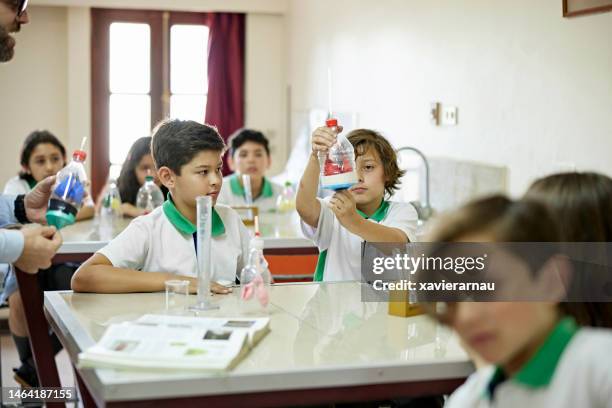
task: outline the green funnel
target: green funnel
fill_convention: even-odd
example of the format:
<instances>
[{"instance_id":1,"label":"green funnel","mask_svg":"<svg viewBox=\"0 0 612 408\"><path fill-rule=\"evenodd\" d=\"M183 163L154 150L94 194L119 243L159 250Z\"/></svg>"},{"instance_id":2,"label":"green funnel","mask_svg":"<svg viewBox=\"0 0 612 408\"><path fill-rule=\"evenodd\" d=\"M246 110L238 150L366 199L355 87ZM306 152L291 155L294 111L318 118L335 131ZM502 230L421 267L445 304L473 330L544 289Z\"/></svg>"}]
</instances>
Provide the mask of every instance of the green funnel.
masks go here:
<instances>
[{"instance_id":1,"label":"green funnel","mask_svg":"<svg viewBox=\"0 0 612 408\"><path fill-rule=\"evenodd\" d=\"M75 216L71 214L56 210L51 210L46 213L46 218L48 225L54 226L59 230L66 226L73 224L75 221Z\"/></svg>"}]
</instances>

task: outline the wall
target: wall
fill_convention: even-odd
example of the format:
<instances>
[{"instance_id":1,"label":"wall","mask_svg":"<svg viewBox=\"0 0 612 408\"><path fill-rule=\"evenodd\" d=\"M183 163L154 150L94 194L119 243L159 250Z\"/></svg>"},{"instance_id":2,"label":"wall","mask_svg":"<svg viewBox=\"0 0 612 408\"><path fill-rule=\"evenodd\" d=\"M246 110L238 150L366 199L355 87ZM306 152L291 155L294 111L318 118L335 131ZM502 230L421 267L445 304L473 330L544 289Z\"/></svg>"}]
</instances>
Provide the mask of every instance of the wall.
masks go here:
<instances>
[{"instance_id":1,"label":"wall","mask_svg":"<svg viewBox=\"0 0 612 408\"><path fill-rule=\"evenodd\" d=\"M246 51L245 126L261 130L270 140L272 163L269 174L277 174L283 170L287 154L288 140L286 128L286 85L285 26L284 18L274 15L248 14L246 24Z\"/></svg>"},{"instance_id":2,"label":"wall","mask_svg":"<svg viewBox=\"0 0 612 408\"><path fill-rule=\"evenodd\" d=\"M65 144L68 140L68 69L67 16L66 9L51 7L34 7L29 10L30 16L37 23L21 27L22 31L15 35L17 42L14 59L10 63L0 64L0 122L2 126L0 133L0 188L4 188L5 182L19 171L19 153L22 141L34 129L48 129L58 136Z\"/></svg>"},{"instance_id":3,"label":"wall","mask_svg":"<svg viewBox=\"0 0 612 408\"><path fill-rule=\"evenodd\" d=\"M288 62L292 112L327 106L327 67L333 68L334 110L359 113L360 125L382 130L396 146L414 145L428 154L509 167L508 188L513 195L521 194L535 176L562 169L598 170L612 175L612 162L609 158L612 147L612 43L605 38L612 38L612 13L569 19L561 18L561 0L470 1L440 0L434 3L411 0L292 0L287 24L290 29ZM459 127L437 128L430 124L428 111L432 100L459 106Z\"/></svg>"},{"instance_id":4,"label":"wall","mask_svg":"<svg viewBox=\"0 0 612 408\"><path fill-rule=\"evenodd\" d=\"M0 137L3 147L0 151L0 187L18 171L18 153L24 137L32 130L38 128L47 128L60 137L69 150L79 146L83 137L91 138L90 34L90 9L86 7L48 7L34 6L28 8L31 21L16 37L18 41L15 59L9 63L0 65L0 121L3 125ZM246 125L259 128L271 135L273 150L284 158L273 161L272 172L279 172L283 168L286 145L285 71L285 33L284 16L276 14L249 12L247 16L246 85ZM258 1L250 3L253 11L260 5L273 2ZM224 4L245 7L245 2L226 2ZM173 1L165 1L166 8L175 8ZM34 4L45 3L40 0Z\"/></svg>"}]
</instances>

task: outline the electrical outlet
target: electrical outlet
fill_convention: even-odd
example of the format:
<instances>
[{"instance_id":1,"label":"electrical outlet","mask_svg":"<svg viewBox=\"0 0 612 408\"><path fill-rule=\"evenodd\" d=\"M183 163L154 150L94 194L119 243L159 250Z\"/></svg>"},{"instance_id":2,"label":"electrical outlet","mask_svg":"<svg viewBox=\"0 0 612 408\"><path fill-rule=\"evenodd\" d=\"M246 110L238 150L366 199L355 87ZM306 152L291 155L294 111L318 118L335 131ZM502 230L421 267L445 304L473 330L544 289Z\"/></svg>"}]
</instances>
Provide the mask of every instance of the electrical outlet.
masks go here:
<instances>
[{"instance_id":1,"label":"electrical outlet","mask_svg":"<svg viewBox=\"0 0 612 408\"><path fill-rule=\"evenodd\" d=\"M458 108L455 106L443 106L441 112L441 119L440 121L442 125L447 126L457 126L458 122Z\"/></svg>"}]
</instances>

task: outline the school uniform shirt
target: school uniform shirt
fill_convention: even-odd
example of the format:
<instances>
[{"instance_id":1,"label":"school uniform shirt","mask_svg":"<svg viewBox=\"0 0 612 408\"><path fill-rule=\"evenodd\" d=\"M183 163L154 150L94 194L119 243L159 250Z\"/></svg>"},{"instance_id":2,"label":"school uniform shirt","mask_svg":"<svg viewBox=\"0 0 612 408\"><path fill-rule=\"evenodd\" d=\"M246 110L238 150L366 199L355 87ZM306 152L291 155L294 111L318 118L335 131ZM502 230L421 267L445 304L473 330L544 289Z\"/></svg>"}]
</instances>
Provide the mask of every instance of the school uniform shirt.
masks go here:
<instances>
[{"instance_id":1,"label":"school uniform shirt","mask_svg":"<svg viewBox=\"0 0 612 408\"><path fill-rule=\"evenodd\" d=\"M5 185L4 190L4 194L11 194L16 195L25 194L29 193L36 184L35 182L31 184L26 180L18 176L15 176L8 181Z\"/></svg>"},{"instance_id":2,"label":"school uniform shirt","mask_svg":"<svg viewBox=\"0 0 612 408\"><path fill-rule=\"evenodd\" d=\"M233 174L225 177L223 183L217 202L231 206L246 206L244 187L240 183L237 175ZM264 177L261 193L258 197L253 197L253 205L257 206L259 213L270 212L276 210L276 203L277 197L283 192L283 187L275 183Z\"/></svg>"},{"instance_id":3,"label":"school uniform shirt","mask_svg":"<svg viewBox=\"0 0 612 408\"><path fill-rule=\"evenodd\" d=\"M124 231L98 252L108 258L112 265L119 268L134 269L149 272L164 272L195 277L197 273L196 249L195 245L196 227L178 211L170 198L165 203L149 214L135 218ZM234 282L247 260L250 236L248 231L234 210L218 203L213 209L212 220L212 251L213 263L212 280L217 281L229 281Z\"/></svg>"},{"instance_id":4,"label":"school uniform shirt","mask_svg":"<svg viewBox=\"0 0 612 408\"><path fill-rule=\"evenodd\" d=\"M513 377L507 378L499 367L484 368L471 375L466 382L452 394L444 407L448 408L483 407L514 408L518 407L593 408L612 408L612 330L587 328L578 329L572 318L564 318L556 326L536 354Z\"/></svg>"},{"instance_id":5,"label":"school uniform shirt","mask_svg":"<svg viewBox=\"0 0 612 408\"><path fill-rule=\"evenodd\" d=\"M10 194L19 195L28 193L36 186L36 182L32 180L32 181L25 180L18 176L15 176L9 180L6 184L4 188L4 194ZM83 206L94 207L94 202L90 195L88 195L83 202Z\"/></svg>"},{"instance_id":6,"label":"school uniform shirt","mask_svg":"<svg viewBox=\"0 0 612 408\"><path fill-rule=\"evenodd\" d=\"M321 206L317 228L313 228L302 221L300 226L306 238L311 239L320 251L314 278L315 281L355 281L361 279L361 254L362 238L350 232L340 224L332 210L328 206L330 197L325 199L318 198ZM411 242L416 241L416 232L418 217L416 210L411 204L407 203L387 201L383 200L376 212L370 217L358 210L361 216L371 222L402 230Z\"/></svg>"}]
</instances>

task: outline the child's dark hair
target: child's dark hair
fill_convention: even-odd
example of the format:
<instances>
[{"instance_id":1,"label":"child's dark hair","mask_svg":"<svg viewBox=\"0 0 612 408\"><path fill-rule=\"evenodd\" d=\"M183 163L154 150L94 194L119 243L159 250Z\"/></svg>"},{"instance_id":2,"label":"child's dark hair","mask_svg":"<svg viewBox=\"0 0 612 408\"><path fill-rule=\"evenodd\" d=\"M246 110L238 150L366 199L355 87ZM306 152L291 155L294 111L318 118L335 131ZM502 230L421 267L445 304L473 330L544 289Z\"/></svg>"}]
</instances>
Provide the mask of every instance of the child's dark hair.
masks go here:
<instances>
[{"instance_id":1,"label":"child's dark hair","mask_svg":"<svg viewBox=\"0 0 612 408\"><path fill-rule=\"evenodd\" d=\"M490 234L493 241L502 243L507 242L562 242L562 237L557 219L552 211L543 202L530 198L514 201L502 195L496 195L473 201L454 211L440 217L432 229L429 239L434 242L450 242L457 241L466 236L476 233ZM562 315L571 315L580 325L585 325L594 320L599 321L602 317L600 311L593 311L585 302L563 302L558 305ZM550 246L530 255L528 259L518 254L529 266L532 272L536 273L555 253L555 246Z\"/></svg>"},{"instance_id":2,"label":"child's dark hair","mask_svg":"<svg viewBox=\"0 0 612 408\"><path fill-rule=\"evenodd\" d=\"M29 134L24 141L20 156L20 163L22 167L27 167L34 149L40 144L50 144L58 148L62 155L64 162L66 162L66 151L64 146L57 137L47 130L37 130ZM34 181L31 175L22 170L18 173L20 178L29 181Z\"/></svg>"},{"instance_id":3,"label":"child's dark hair","mask_svg":"<svg viewBox=\"0 0 612 408\"><path fill-rule=\"evenodd\" d=\"M157 125L153 133L151 148L152 155L157 168L165 167L169 168L178 175L180 175L181 167L188 163L199 153L203 151L209 151L224 152L226 146L216 128L208 125L204 125L193 121L189 121L174 119L163 121Z\"/></svg>"},{"instance_id":4,"label":"child's dark hair","mask_svg":"<svg viewBox=\"0 0 612 408\"><path fill-rule=\"evenodd\" d=\"M562 240L566 242L612 242L612 178L605 175L591 172L580 173L575 172L550 175L535 181L528 190L525 197L541 201L547 205L557 219L562 220L559 224ZM600 302L586 302L585 306L588 312L578 321L583 325L612 328L612 303ZM591 285L597 286L601 284L598 280L597 265L587 264L580 270L575 272L583 274L579 277Z\"/></svg>"},{"instance_id":5,"label":"child's dark hair","mask_svg":"<svg viewBox=\"0 0 612 408\"><path fill-rule=\"evenodd\" d=\"M366 152L371 148L375 149L383 165L385 180L385 190L388 195L392 195L399 188L401 177L405 174L405 170L401 170L398 165L397 155L395 150L386 138L376 131L368 129L357 129L352 131L347 135L347 139L351 142L355 150L356 158L367 153Z\"/></svg>"},{"instance_id":6,"label":"child's dark hair","mask_svg":"<svg viewBox=\"0 0 612 408\"><path fill-rule=\"evenodd\" d=\"M151 153L151 137L141 137L134 142L130 149L121 169L119 177L117 181L119 191L122 202L135 205L138 191L141 186L138 181L135 170L143 157Z\"/></svg>"},{"instance_id":7,"label":"child's dark hair","mask_svg":"<svg viewBox=\"0 0 612 408\"><path fill-rule=\"evenodd\" d=\"M262 132L256 130L243 128L233 133L230 137L228 141L229 149L230 156L233 156L236 151L245 143L250 141L260 145L264 148L268 156L270 155L269 142L268 140Z\"/></svg>"},{"instance_id":8,"label":"child's dark hair","mask_svg":"<svg viewBox=\"0 0 612 408\"><path fill-rule=\"evenodd\" d=\"M558 218L564 220L560 225L562 239L567 242L612 242L612 178L605 175L591 172L581 173L575 172L573 173L561 173L548 176L535 181L528 190L525 196L533 199L540 200L549 206L549 207Z\"/></svg>"}]
</instances>

